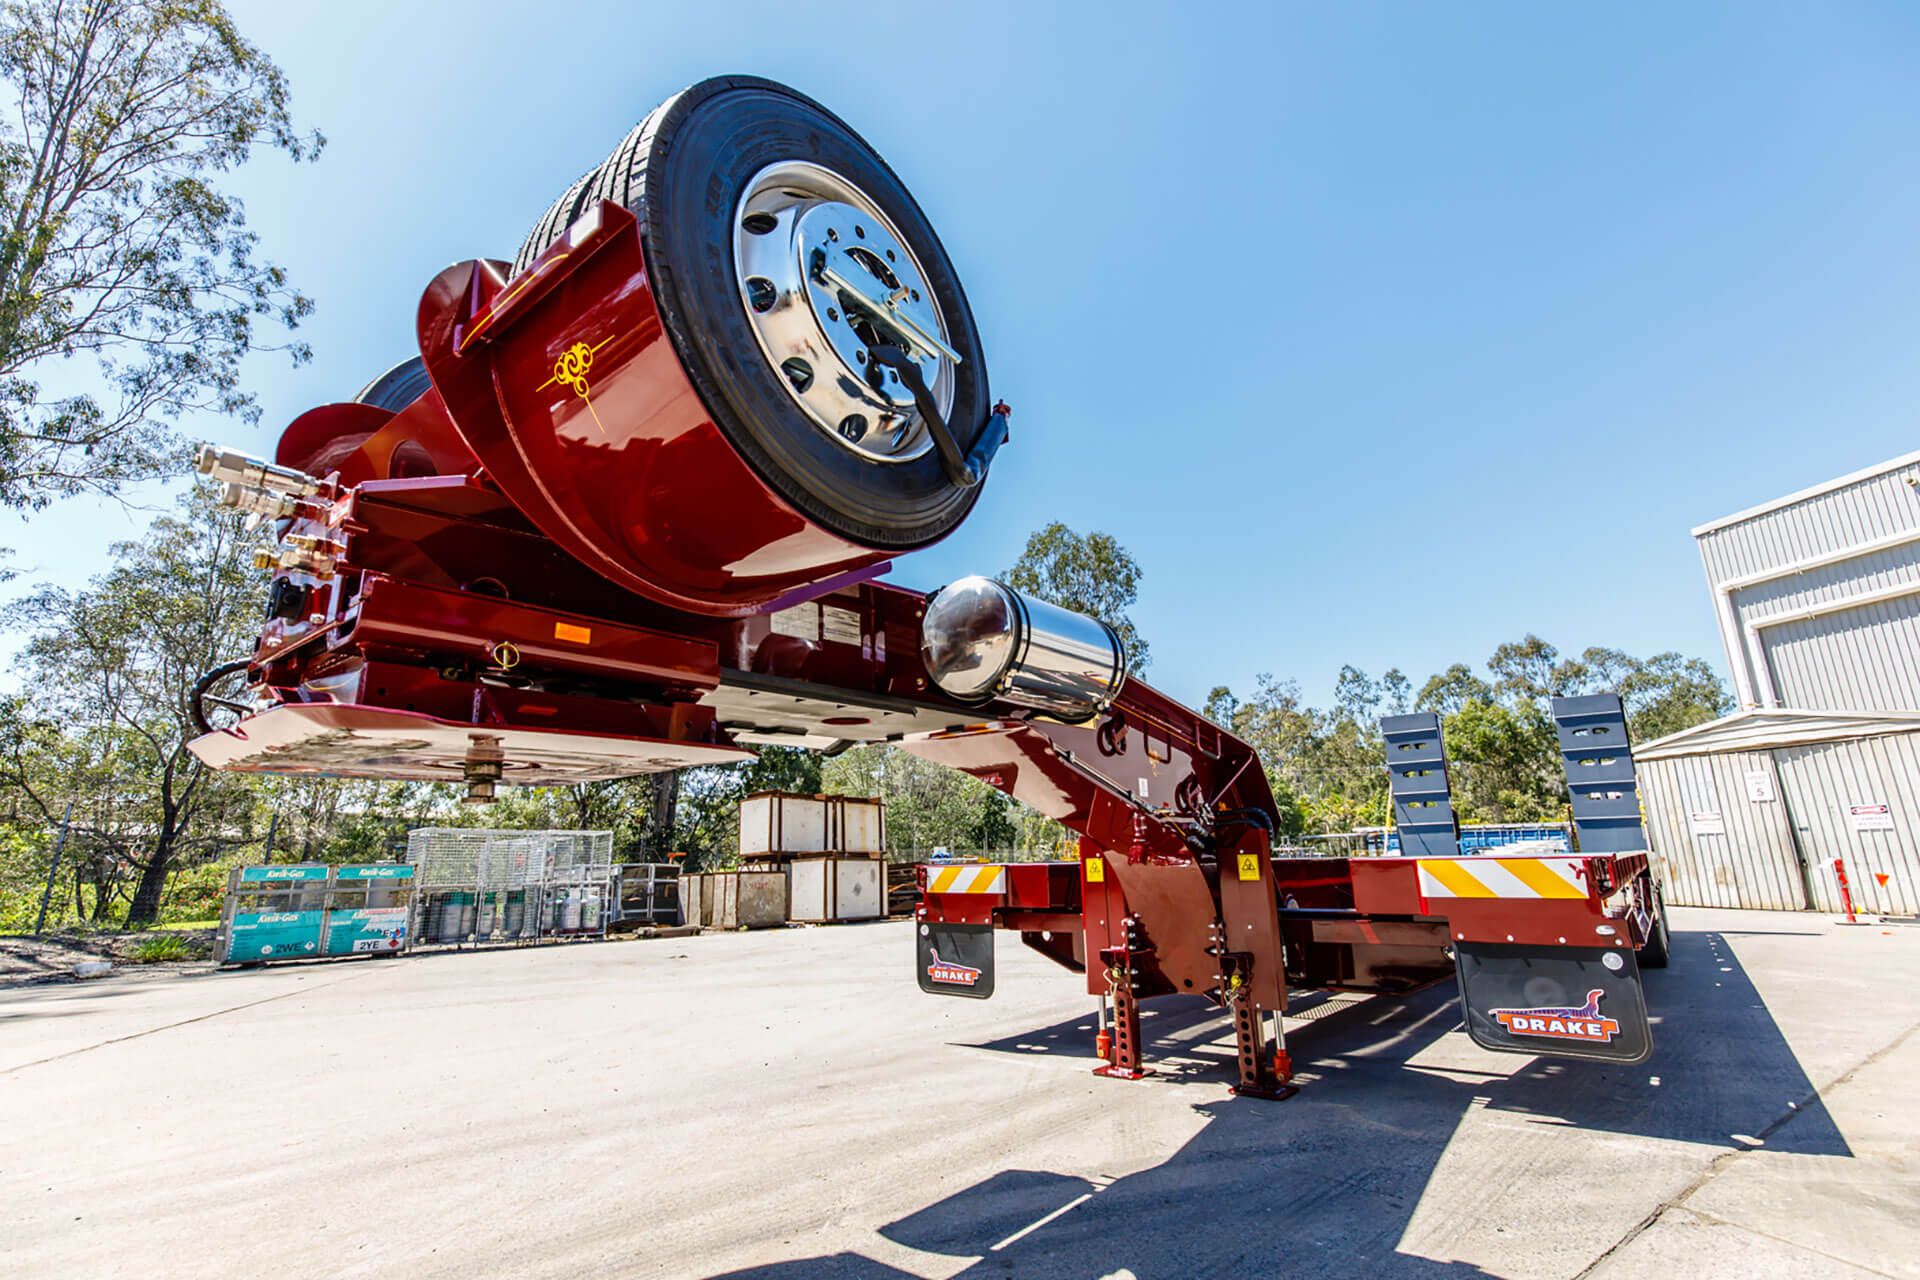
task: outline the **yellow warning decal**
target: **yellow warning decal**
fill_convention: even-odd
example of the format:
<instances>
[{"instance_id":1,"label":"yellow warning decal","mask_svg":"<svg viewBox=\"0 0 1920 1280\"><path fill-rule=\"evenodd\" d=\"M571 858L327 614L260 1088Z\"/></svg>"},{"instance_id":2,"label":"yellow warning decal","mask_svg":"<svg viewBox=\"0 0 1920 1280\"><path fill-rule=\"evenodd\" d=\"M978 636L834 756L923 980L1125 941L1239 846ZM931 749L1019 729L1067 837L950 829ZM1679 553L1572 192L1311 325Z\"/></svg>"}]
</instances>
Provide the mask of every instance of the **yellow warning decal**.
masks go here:
<instances>
[{"instance_id":1,"label":"yellow warning decal","mask_svg":"<svg viewBox=\"0 0 1920 1280\"><path fill-rule=\"evenodd\" d=\"M986 894L1003 892L1005 883L1005 867L997 865L959 865L939 867L930 870L927 883L927 893Z\"/></svg>"},{"instance_id":2,"label":"yellow warning decal","mask_svg":"<svg viewBox=\"0 0 1920 1280\"><path fill-rule=\"evenodd\" d=\"M1427 898L1484 899L1583 899L1588 896L1583 859L1575 857L1526 858L1485 855L1453 859L1421 859L1418 863L1421 894Z\"/></svg>"},{"instance_id":3,"label":"yellow warning decal","mask_svg":"<svg viewBox=\"0 0 1920 1280\"><path fill-rule=\"evenodd\" d=\"M1104 858L1100 855L1095 855L1084 862L1086 881L1090 883L1102 883L1104 879Z\"/></svg>"},{"instance_id":4,"label":"yellow warning decal","mask_svg":"<svg viewBox=\"0 0 1920 1280\"><path fill-rule=\"evenodd\" d=\"M1260 877L1259 855L1254 853L1242 853L1237 856L1238 879L1242 881L1257 881Z\"/></svg>"}]
</instances>

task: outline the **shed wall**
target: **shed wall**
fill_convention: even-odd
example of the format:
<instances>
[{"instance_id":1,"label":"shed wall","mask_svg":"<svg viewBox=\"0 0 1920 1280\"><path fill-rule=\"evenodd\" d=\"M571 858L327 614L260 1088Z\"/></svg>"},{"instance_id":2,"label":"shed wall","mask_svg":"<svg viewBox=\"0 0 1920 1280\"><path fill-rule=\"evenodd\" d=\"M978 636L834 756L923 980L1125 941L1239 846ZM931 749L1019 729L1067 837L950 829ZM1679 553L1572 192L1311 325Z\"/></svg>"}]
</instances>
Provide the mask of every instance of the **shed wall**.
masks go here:
<instances>
[{"instance_id":1,"label":"shed wall","mask_svg":"<svg viewBox=\"0 0 1920 1280\"><path fill-rule=\"evenodd\" d=\"M1761 646L1781 706L1790 708L1889 711L1920 709L1920 554L1918 550L1909 569L1915 586L1913 594L1762 629Z\"/></svg>"},{"instance_id":2,"label":"shed wall","mask_svg":"<svg viewBox=\"0 0 1920 1280\"><path fill-rule=\"evenodd\" d=\"M1662 862L1668 904L1789 910L1803 908L1805 896L1780 789L1773 781L1771 753L1762 751L1676 757L1638 763L1637 771L1645 803L1650 841ZM1746 775L1756 772L1767 776L1773 801L1751 800ZM1711 821L1696 822L1694 815L1717 815L1724 834L1710 834Z\"/></svg>"},{"instance_id":3,"label":"shed wall","mask_svg":"<svg viewBox=\"0 0 1920 1280\"><path fill-rule=\"evenodd\" d=\"M1696 535L1740 698L1746 704L1812 709L1902 710L1920 708L1920 487L1911 482L1920 471L1920 455L1912 455L1830 488L1700 529Z\"/></svg>"},{"instance_id":4,"label":"shed wall","mask_svg":"<svg viewBox=\"0 0 1920 1280\"><path fill-rule=\"evenodd\" d=\"M1842 909L1833 859L1843 858L1857 907L1870 912L1905 915L1920 912L1920 734L1900 733L1757 751L1730 751L1643 761L1638 764L1651 842L1662 863L1669 904L1796 910L1806 905L1799 860L1804 854L1813 910L1836 912ZM1892 830L1859 830L1853 806L1887 805ZM1754 799L1748 775L1765 777L1773 799ZM1718 821L1694 819L1717 813Z\"/></svg>"},{"instance_id":5,"label":"shed wall","mask_svg":"<svg viewBox=\"0 0 1920 1280\"><path fill-rule=\"evenodd\" d=\"M1835 857L1844 858L1856 905L1877 913L1913 914L1920 910L1920 735L1904 734L1780 749L1776 752L1805 848L1815 871L1816 896L1823 911L1842 908L1832 864ZM1858 830L1851 807L1885 804L1890 810L1892 831ZM1875 878L1881 873L1889 877L1884 887Z\"/></svg>"}]
</instances>

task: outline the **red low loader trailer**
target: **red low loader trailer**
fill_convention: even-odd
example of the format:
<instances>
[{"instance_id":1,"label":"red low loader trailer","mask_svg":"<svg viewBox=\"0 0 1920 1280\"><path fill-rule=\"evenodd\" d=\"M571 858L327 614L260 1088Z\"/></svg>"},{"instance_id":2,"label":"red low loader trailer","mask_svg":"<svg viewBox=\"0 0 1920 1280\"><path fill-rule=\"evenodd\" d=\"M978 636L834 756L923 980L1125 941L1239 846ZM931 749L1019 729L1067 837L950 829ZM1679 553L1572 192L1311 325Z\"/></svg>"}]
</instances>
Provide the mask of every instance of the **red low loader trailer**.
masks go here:
<instances>
[{"instance_id":1,"label":"red low loader trailer","mask_svg":"<svg viewBox=\"0 0 1920 1280\"><path fill-rule=\"evenodd\" d=\"M513 260L464 260L428 282L416 313L417 352L346 401L314 408L286 427L272 460L209 447L199 468L265 526L266 616L252 652L209 670L194 694L199 758L219 768L281 774L456 782L483 803L503 784L568 785L749 758L767 743L830 750L883 742L974 775L1080 834L1077 862L929 868L916 931L921 985L977 998L992 991L991 931L1004 928L1073 970L1111 1007L1107 1073L1141 1074L1137 1002L1172 992L1206 995L1234 1015L1243 1092L1277 1094L1288 1073L1277 1022L1290 986L1404 993L1459 972L1474 1036L1492 1047L1633 1060L1648 1051L1634 952L1659 933L1645 857L1274 859L1268 779L1247 744L1129 675L1112 628L978 577L927 594L878 582L892 558L939 540L964 521L1008 432L1010 409L990 396L980 338L951 262L901 181L844 122L792 89L746 76L703 81L668 100L550 207Z\"/></svg>"},{"instance_id":2,"label":"red low loader trailer","mask_svg":"<svg viewBox=\"0 0 1920 1280\"><path fill-rule=\"evenodd\" d=\"M1091 733L1043 723L996 725L904 745L906 750L965 769L1048 811L1082 835L1077 861L920 866L917 979L928 993L983 998L994 991L993 937L1001 929L1084 978L1088 992L1100 999L1099 1074L1132 1078L1146 1074L1139 1033L1139 1002L1159 996L1202 995L1230 1013L1237 1036L1240 1093L1278 1097L1292 1074L1281 1021L1290 989L1405 995L1456 977L1469 1035L1487 1049L1634 1063L1652 1049L1639 968L1667 963L1664 910L1645 850L1589 853L1537 852L1460 856L1447 803L1437 717L1422 732L1387 732L1389 751L1426 750L1413 765L1390 762L1406 841L1422 839L1420 815L1442 812L1431 853L1381 857L1276 856L1271 847L1272 798L1258 761L1245 744L1136 682L1128 682ZM1613 698L1556 703L1578 815L1612 811L1576 826L1596 843L1641 843L1623 720ZM1612 733L1612 746L1592 746L1594 732Z\"/></svg>"},{"instance_id":3,"label":"red low loader trailer","mask_svg":"<svg viewBox=\"0 0 1920 1280\"><path fill-rule=\"evenodd\" d=\"M1264 830L1242 826L1223 857L1166 858L1083 838L1078 861L996 864L938 864L919 867L918 974L923 991L980 998L993 993L993 931L1002 930L1084 978L1088 993L1100 998L1099 1074L1135 1078L1151 1073L1140 1053L1139 1004L1148 997L1201 994L1231 1013L1239 1046L1239 1092L1275 1097L1293 1073L1279 1019L1292 988L1402 996L1458 976L1467 1030L1486 1049L1634 1063L1652 1047L1636 955L1659 928L1647 894L1645 855L1330 858L1270 856Z\"/></svg>"}]
</instances>

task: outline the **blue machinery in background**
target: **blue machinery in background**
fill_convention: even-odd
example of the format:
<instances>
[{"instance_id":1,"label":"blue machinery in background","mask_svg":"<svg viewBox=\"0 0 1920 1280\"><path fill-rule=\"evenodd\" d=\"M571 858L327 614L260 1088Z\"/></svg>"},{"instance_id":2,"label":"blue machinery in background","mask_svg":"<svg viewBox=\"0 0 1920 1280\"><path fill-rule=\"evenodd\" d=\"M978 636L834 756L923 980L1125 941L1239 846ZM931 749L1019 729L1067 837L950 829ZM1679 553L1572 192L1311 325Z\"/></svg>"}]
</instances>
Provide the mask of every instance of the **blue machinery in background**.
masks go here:
<instances>
[{"instance_id":1,"label":"blue machinery in background","mask_svg":"<svg viewBox=\"0 0 1920 1280\"><path fill-rule=\"evenodd\" d=\"M1529 823L1461 824L1457 850L1464 855L1496 852L1509 848L1525 847L1526 852L1538 854L1569 853L1573 851L1571 824L1566 823L1536 822ZM1354 851L1372 855L1401 853L1402 847L1399 828L1369 828L1353 834L1360 838Z\"/></svg>"},{"instance_id":2,"label":"blue machinery in background","mask_svg":"<svg viewBox=\"0 0 1920 1280\"><path fill-rule=\"evenodd\" d=\"M1461 828L1452 803L1440 718L1431 712L1381 718L1395 828L1384 833L1382 852L1428 857L1448 857L1492 851L1513 844L1568 840L1567 828L1560 824L1493 824ZM1642 823L1638 787L1622 703L1614 693L1552 699L1552 713L1571 801L1574 845L1582 853L1640 852L1649 847Z\"/></svg>"}]
</instances>

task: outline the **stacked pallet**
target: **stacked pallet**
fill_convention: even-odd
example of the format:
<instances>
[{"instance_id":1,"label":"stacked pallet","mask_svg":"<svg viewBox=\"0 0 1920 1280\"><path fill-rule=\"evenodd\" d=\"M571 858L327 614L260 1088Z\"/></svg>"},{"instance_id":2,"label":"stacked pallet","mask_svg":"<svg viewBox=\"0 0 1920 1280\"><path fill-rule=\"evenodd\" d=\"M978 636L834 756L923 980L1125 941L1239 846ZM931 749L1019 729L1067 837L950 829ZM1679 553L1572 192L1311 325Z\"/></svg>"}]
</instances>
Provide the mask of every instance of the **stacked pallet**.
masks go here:
<instances>
[{"instance_id":1,"label":"stacked pallet","mask_svg":"<svg viewBox=\"0 0 1920 1280\"><path fill-rule=\"evenodd\" d=\"M888 916L911 916L918 901L917 864L910 862L886 864L887 912Z\"/></svg>"}]
</instances>

